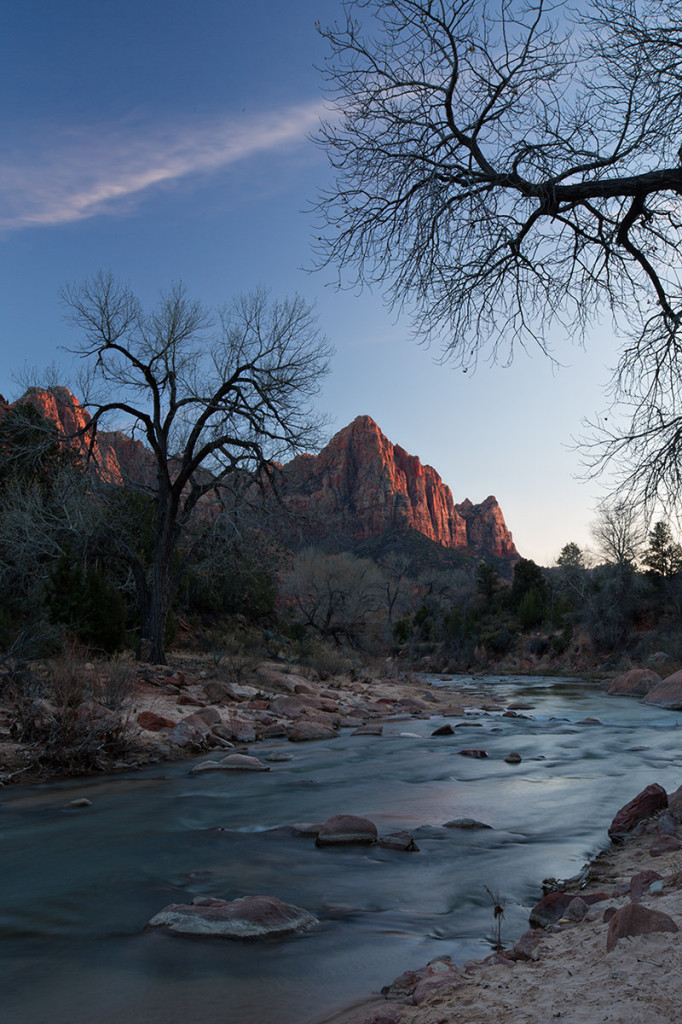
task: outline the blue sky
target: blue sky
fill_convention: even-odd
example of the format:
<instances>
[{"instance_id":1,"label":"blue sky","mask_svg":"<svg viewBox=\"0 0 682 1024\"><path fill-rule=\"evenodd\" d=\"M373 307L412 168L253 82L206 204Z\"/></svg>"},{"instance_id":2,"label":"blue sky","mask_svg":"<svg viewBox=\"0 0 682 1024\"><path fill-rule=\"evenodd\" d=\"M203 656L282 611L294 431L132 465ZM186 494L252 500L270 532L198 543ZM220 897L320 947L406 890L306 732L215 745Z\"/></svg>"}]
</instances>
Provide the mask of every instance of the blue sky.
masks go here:
<instances>
[{"instance_id":1,"label":"blue sky","mask_svg":"<svg viewBox=\"0 0 682 1024\"><path fill-rule=\"evenodd\" d=\"M191 294L214 306L261 283L279 297L296 291L317 307L320 325L338 351L321 402L338 430L360 413L372 416L389 438L437 469L458 500L480 501L494 492L521 553L549 565L569 539L587 544L599 487L575 480L581 468L570 439L581 431L581 418L605 407L602 391L616 349L607 324L592 333L586 351L558 339L555 352L565 367L557 371L540 353L518 357L511 368L481 366L472 376L435 363L436 354L414 344L405 323L396 322L377 295L334 290L330 274L309 272L313 218L305 211L328 179L326 156L309 141L324 105L316 65L325 52L314 21L331 22L340 12L336 0L297 0L291 5L245 4L222 0L5 0L0 10L0 87L5 115L0 147L0 392L11 398L17 394L16 376L24 366L61 365L67 386L74 371L62 347L75 338L59 304L58 289L104 268L127 281L149 303L172 281L183 280Z\"/></svg>"}]
</instances>

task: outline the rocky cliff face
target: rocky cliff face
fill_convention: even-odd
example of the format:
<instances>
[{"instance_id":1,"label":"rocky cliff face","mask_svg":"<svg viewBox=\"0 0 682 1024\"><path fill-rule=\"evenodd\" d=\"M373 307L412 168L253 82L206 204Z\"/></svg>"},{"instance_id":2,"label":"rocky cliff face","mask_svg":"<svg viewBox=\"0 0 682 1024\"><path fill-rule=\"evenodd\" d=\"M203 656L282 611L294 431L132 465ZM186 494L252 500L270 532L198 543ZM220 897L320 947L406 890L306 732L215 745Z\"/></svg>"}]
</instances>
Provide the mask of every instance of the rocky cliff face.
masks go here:
<instances>
[{"instance_id":1,"label":"rocky cliff face","mask_svg":"<svg viewBox=\"0 0 682 1024\"><path fill-rule=\"evenodd\" d=\"M143 444L118 431L98 431L93 444L90 428L91 416L67 387L53 387L48 389L30 388L19 401L30 403L67 438L72 438L72 444L84 454L89 453L100 475L106 482L121 484L132 480L138 483L151 484L154 478L154 464L149 452Z\"/></svg>"},{"instance_id":2,"label":"rocky cliff face","mask_svg":"<svg viewBox=\"0 0 682 1024\"><path fill-rule=\"evenodd\" d=\"M315 521L322 532L336 530L359 540L392 530L415 530L447 548L469 548L478 553L513 559L518 555L496 499L491 496L476 506L468 500L455 506L450 490L432 467L422 465L419 459L389 441L370 417L362 415L337 434L318 456L300 456L280 469L280 487L285 503L292 511Z\"/></svg>"},{"instance_id":3,"label":"rocky cliff face","mask_svg":"<svg viewBox=\"0 0 682 1024\"><path fill-rule=\"evenodd\" d=\"M479 554L514 559L519 557L496 499L492 495L478 505L467 500L455 505L451 492L434 469L389 441L370 417L361 416L335 435L318 456L302 455L278 469L278 488L287 507L313 525L318 536L337 531L359 541L389 531L414 530L449 549L468 549ZM99 431L93 444L89 427L92 417L66 387L54 387L47 390L31 388L19 401L31 403L84 453L92 447L92 456L102 478L109 482L153 484L155 470L153 458L143 444L120 432Z\"/></svg>"}]
</instances>

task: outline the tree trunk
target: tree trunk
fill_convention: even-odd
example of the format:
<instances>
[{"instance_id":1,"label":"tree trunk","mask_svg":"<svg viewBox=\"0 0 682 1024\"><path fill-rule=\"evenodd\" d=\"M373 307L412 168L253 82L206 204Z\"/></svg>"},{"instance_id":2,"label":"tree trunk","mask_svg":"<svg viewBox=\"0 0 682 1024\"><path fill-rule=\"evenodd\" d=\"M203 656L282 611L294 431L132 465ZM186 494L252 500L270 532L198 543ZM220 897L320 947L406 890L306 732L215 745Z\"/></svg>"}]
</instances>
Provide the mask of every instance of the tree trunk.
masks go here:
<instances>
[{"instance_id":1,"label":"tree trunk","mask_svg":"<svg viewBox=\"0 0 682 1024\"><path fill-rule=\"evenodd\" d=\"M154 549L149 595L149 609L145 632L150 644L149 659L152 664L165 664L165 640L167 621L171 600L171 570L177 537L174 512L172 502L159 497L159 507L157 537Z\"/></svg>"}]
</instances>

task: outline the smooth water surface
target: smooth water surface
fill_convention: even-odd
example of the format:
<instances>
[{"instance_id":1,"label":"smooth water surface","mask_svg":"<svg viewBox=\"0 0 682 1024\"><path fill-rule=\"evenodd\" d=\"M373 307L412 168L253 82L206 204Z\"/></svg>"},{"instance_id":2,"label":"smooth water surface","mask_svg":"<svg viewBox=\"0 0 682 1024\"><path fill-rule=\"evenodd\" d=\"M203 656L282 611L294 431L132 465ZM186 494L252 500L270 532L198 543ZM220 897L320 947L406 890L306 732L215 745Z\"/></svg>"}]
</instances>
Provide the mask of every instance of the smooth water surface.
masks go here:
<instances>
[{"instance_id":1,"label":"smooth water surface","mask_svg":"<svg viewBox=\"0 0 682 1024\"><path fill-rule=\"evenodd\" d=\"M606 829L617 808L653 780L670 790L682 783L679 716L626 698L608 698L589 685L564 679L490 678L451 682L478 692L534 705L518 719L479 710L450 720L454 736L431 737L444 718L386 720L383 737L351 736L299 745L278 741L260 745L254 752L286 751L294 759L272 764L270 773L189 774L192 761L122 775L10 789L0 794L0 1019L8 1024L185 1024L309 1024L345 1004L373 993L400 973L447 952L457 962L489 953L493 919L486 886L506 899L503 940L511 944L526 929L528 910L539 897L544 876L570 877L607 842ZM270 894L314 912L320 926L302 935L263 943L183 939L145 930L146 921L166 904L188 902L198 893L230 899L249 894ZM415 834L421 852L403 853L374 848L318 849L312 841L273 830L290 822L321 821L336 813L364 814L376 822L381 834L406 828ZM470 831L440 828L448 820L465 817L483 820L493 829ZM485 748L489 758L475 761L457 754L465 747ZM65 810L64 804L82 795L93 801L87 809ZM512 767L503 760L512 749L521 753L523 763ZM601 725L577 725L585 717L599 717Z\"/></svg>"}]
</instances>

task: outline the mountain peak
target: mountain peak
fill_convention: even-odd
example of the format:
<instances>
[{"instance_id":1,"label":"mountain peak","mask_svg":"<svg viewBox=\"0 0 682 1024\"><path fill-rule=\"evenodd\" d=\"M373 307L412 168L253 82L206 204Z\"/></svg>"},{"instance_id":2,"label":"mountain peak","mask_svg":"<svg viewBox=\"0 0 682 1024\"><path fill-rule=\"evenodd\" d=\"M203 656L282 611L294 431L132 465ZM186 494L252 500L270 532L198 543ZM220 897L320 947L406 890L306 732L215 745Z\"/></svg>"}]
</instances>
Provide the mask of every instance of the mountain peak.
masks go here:
<instances>
[{"instance_id":1,"label":"mountain peak","mask_svg":"<svg viewBox=\"0 0 682 1024\"><path fill-rule=\"evenodd\" d=\"M334 435L328 445L316 456L299 457L281 468L281 493L291 510L315 521L321 533L337 531L361 540L387 531L414 530L448 548L471 549L483 555L514 558L518 555L496 499L490 496L477 506L467 499L460 505L455 505L450 489L434 469L389 440L370 416L360 415Z\"/></svg>"}]
</instances>

